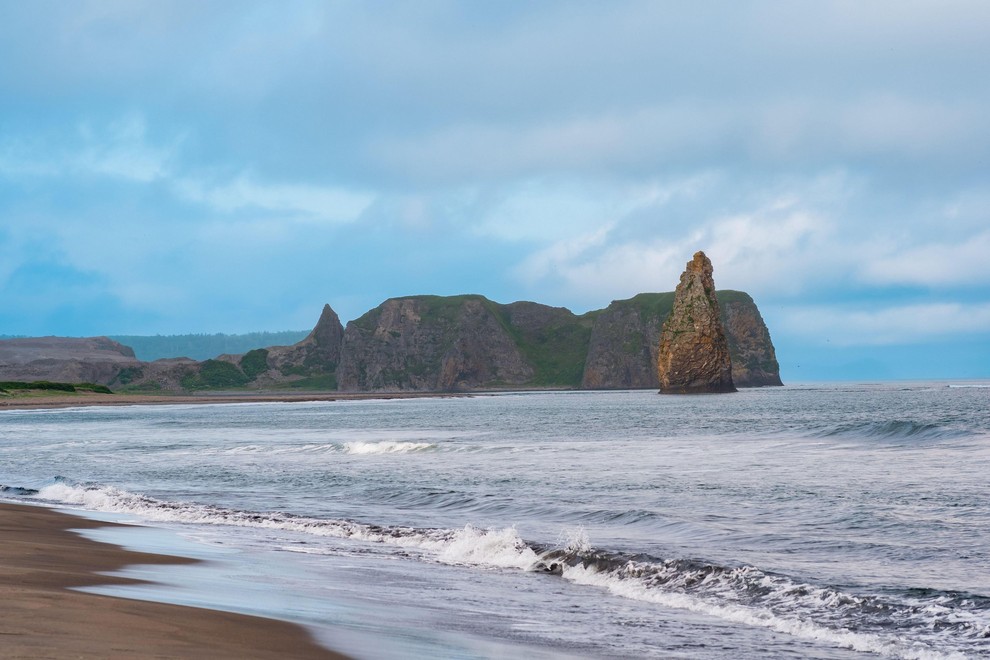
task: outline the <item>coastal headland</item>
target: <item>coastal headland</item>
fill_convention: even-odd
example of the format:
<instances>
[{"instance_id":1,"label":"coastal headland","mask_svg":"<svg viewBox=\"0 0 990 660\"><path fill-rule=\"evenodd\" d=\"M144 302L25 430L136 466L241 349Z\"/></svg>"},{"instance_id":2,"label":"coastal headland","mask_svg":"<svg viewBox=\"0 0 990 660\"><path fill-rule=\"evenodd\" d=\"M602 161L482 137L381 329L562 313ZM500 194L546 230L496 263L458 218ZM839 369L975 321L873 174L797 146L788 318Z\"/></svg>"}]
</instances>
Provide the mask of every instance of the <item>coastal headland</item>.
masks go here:
<instances>
[{"instance_id":1,"label":"coastal headland","mask_svg":"<svg viewBox=\"0 0 990 660\"><path fill-rule=\"evenodd\" d=\"M316 644L307 631L291 623L233 613L90 594L71 589L85 586L131 583L135 581L106 575L127 565L188 563L195 560L129 551L113 545L89 540L71 530L107 526L111 524L77 517L43 507L0 503L0 634L0 656L7 658L83 658L90 659L213 658L278 659L284 658L339 659L345 657Z\"/></svg>"},{"instance_id":2,"label":"coastal headland","mask_svg":"<svg viewBox=\"0 0 990 660\"><path fill-rule=\"evenodd\" d=\"M478 295L440 296L410 296L390 299L344 326L335 311L327 304L310 334L292 346L271 346L199 361L179 356L141 362L131 348L105 337L79 338L19 338L0 340L0 395L6 382L49 381L107 386L117 393L156 395L275 392L291 395L320 391L343 394L565 389L656 389L660 384L656 368L661 328L673 309L674 293L641 293L629 299L613 301L607 308L578 315L565 308L524 301L502 304ZM776 354L765 323L753 299L743 291L718 291L718 310L731 358L732 380L740 388L781 385Z\"/></svg>"}]
</instances>

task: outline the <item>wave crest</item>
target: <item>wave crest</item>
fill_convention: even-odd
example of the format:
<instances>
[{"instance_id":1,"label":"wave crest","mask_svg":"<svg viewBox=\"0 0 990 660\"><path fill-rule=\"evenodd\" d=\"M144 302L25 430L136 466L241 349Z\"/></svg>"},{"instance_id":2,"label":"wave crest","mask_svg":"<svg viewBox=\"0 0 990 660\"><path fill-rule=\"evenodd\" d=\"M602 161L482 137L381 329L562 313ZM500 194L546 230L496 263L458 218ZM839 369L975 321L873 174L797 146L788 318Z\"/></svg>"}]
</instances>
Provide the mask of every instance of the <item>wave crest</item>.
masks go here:
<instances>
[{"instance_id":1,"label":"wave crest","mask_svg":"<svg viewBox=\"0 0 990 660\"><path fill-rule=\"evenodd\" d=\"M103 485L76 485L60 480L39 490L37 498L98 510L133 514L154 521L258 528L384 544L414 551L423 559L452 564L537 572L556 575L576 584L598 587L619 596L692 611L859 651L910 658L946 657L933 649L957 649L959 654L990 651L990 597L925 590L884 597L856 595L837 588L803 583L750 566L723 566L695 560L623 554L594 548L582 529L571 531L552 546L525 542L514 527L485 529L469 525L459 529L428 529L363 523L347 520L317 519L276 512L249 512L193 503L165 501Z\"/></svg>"},{"instance_id":2,"label":"wave crest","mask_svg":"<svg viewBox=\"0 0 990 660\"><path fill-rule=\"evenodd\" d=\"M355 455L364 455L398 453L406 453L422 451L435 448L435 444L422 442L381 441L377 442L366 442L357 441L345 443L342 446L344 453Z\"/></svg>"},{"instance_id":3,"label":"wave crest","mask_svg":"<svg viewBox=\"0 0 990 660\"><path fill-rule=\"evenodd\" d=\"M887 440L908 439L939 439L960 437L967 434L963 431L940 424L907 420L889 420L885 421L854 422L838 425L821 431L815 436L824 438L833 437L843 437L874 438Z\"/></svg>"}]
</instances>

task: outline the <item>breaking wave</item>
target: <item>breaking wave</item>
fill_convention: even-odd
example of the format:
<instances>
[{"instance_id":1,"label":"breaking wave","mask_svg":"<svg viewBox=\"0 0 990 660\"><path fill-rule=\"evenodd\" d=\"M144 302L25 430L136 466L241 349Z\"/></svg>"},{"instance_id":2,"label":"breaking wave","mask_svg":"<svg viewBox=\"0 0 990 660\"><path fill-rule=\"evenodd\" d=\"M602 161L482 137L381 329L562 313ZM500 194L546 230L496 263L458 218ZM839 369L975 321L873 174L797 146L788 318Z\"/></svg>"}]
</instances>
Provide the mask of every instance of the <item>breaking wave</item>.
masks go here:
<instances>
[{"instance_id":1,"label":"breaking wave","mask_svg":"<svg viewBox=\"0 0 990 660\"><path fill-rule=\"evenodd\" d=\"M406 453L427 450L437 447L434 444L422 442L404 442L396 441L362 442L347 442L342 445L344 453L358 455L400 453Z\"/></svg>"},{"instance_id":2,"label":"breaking wave","mask_svg":"<svg viewBox=\"0 0 990 660\"><path fill-rule=\"evenodd\" d=\"M354 540L393 546L427 561L508 570L521 570L560 577L574 584L603 589L617 596L691 611L857 651L909 658L963 657L968 652L990 653L990 597L922 589L880 596L855 594L835 587L807 584L751 566L725 566L692 559L631 555L594 548L581 530L551 545L528 543L513 528L485 529L469 525L459 529L434 529L372 524L340 519L318 519L277 512L251 512L195 503L166 501L104 485L76 485L61 479L36 491L4 487L48 502L75 505L92 510L132 514L150 521L244 527ZM319 552L311 542L298 552Z\"/></svg>"},{"instance_id":3,"label":"breaking wave","mask_svg":"<svg viewBox=\"0 0 990 660\"><path fill-rule=\"evenodd\" d=\"M813 435L824 438L837 437L873 438L886 440L913 439L917 440L955 438L969 435L966 431L939 424L918 422L907 420L891 420L883 421L851 422L824 429Z\"/></svg>"}]
</instances>

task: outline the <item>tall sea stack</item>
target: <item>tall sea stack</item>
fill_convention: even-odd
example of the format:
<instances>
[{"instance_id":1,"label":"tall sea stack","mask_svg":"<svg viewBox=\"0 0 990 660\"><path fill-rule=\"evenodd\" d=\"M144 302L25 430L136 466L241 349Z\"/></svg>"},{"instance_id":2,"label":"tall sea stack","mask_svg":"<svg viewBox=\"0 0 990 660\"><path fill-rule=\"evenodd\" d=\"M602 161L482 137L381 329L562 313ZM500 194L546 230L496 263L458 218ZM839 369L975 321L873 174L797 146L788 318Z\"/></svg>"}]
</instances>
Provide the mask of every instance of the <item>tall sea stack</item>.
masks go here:
<instances>
[{"instance_id":1,"label":"tall sea stack","mask_svg":"<svg viewBox=\"0 0 990 660\"><path fill-rule=\"evenodd\" d=\"M712 263L702 251L694 253L692 261L688 262L675 291L672 311L664 323L661 333L657 367L661 394L721 393L737 391L732 380L730 354L720 315L713 278Z\"/></svg>"}]
</instances>

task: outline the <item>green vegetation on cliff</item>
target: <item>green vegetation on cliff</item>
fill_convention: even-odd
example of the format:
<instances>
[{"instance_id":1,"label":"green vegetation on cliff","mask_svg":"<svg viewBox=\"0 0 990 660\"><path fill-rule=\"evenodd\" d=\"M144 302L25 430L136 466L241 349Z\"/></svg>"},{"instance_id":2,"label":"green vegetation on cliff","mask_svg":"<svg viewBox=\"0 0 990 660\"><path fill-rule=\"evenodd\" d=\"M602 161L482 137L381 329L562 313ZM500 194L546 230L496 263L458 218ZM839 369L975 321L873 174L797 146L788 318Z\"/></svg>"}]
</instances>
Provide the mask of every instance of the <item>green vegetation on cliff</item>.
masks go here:
<instances>
[{"instance_id":1,"label":"green vegetation on cliff","mask_svg":"<svg viewBox=\"0 0 990 660\"><path fill-rule=\"evenodd\" d=\"M221 389L239 388L248 384L251 380L236 366L228 362L210 359L202 363L198 371L181 379L182 387L188 390Z\"/></svg>"},{"instance_id":2,"label":"green vegetation on cliff","mask_svg":"<svg viewBox=\"0 0 990 660\"><path fill-rule=\"evenodd\" d=\"M91 383L72 383L41 381L26 382L22 381L0 381L0 394L7 394L13 391L44 391L74 393L81 391L85 391L97 393L112 394L112 392L107 386Z\"/></svg>"}]
</instances>

